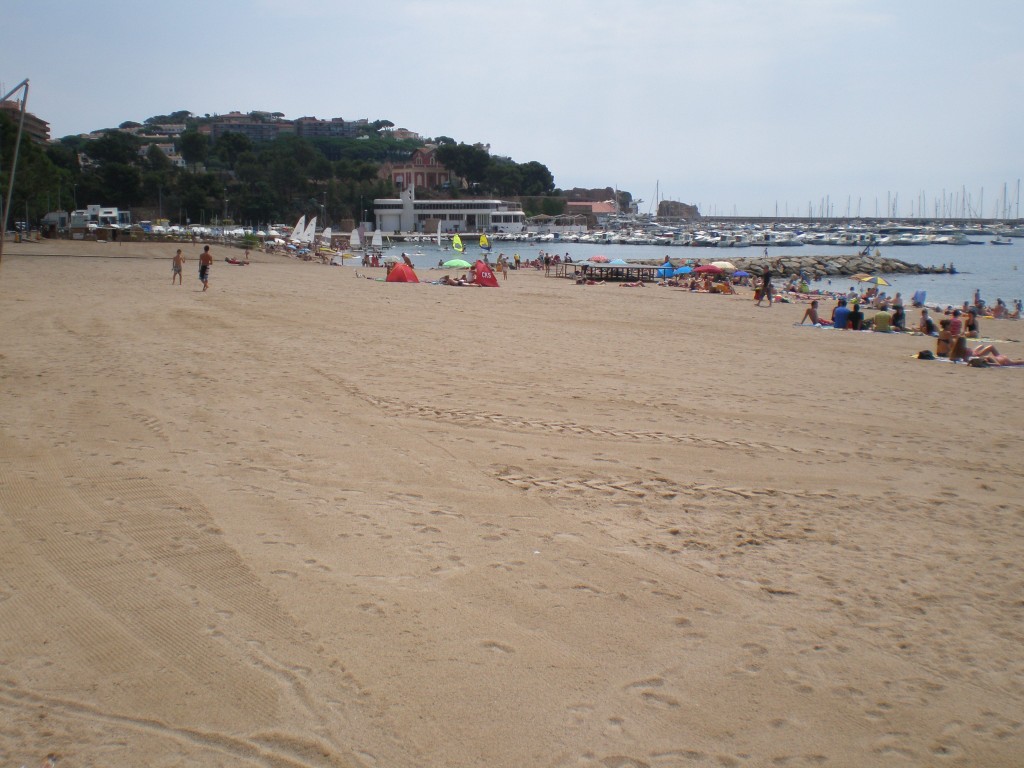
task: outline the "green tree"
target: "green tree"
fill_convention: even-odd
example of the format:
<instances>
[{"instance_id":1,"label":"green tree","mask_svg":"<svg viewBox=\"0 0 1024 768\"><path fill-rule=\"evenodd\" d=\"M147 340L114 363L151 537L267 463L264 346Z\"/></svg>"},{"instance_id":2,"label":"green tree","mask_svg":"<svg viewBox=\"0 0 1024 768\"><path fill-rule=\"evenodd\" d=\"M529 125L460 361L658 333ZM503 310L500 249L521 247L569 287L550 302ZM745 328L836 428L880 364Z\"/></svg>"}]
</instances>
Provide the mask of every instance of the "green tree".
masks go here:
<instances>
[{"instance_id":1,"label":"green tree","mask_svg":"<svg viewBox=\"0 0 1024 768\"><path fill-rule=\"evenodd\" d=\"M255 152L250 151L241 153L236 160L235 169L236 176L240 181L251 184L255 183L267 177L267 172L266 168L258 156Z\"/></svg>"},{"instance_id":2,"label":"green tree","mask_svg":"<svg viewBox=\"0 0 1024 768\"><path fill-rule=\"evenodd\" d=\"M146 152L146 164L150 170L164 174L168 173L172 170L173 166L171 161L163 151L155 144L150 144Z\"/></svg>"},{"instance_id":3,"label":"green tree","mask_svg":"<svg viewBox=\"0 0 1024 768\"><path fill-rule=\"evenodd\" d=\"M134 165L123 163L105 163L100 170L99 177L103 186L103 199L105 205L115 205L121 208L129 208L140 201L142 193L142 177L139 168Z\"/></svg>"},{"instance_id":4,"label":"green tree","mask_svg":"<svg viewBox=\"0 0 1024 768\"><path fill-rule=\"evenodd\" d=\"M14 185L9 203L12 218L20 219L27 213L30 223L35 223L51 208L59 208L58 191L64 196L71 188L71 174L55 166L45 150L23 134L21 139ZM17 142L17 126L4 114L0 112L0 195L6 196L14 153Z\"/></svg>"},{"instance_id":5,"label":"green tree","mask_svg":"<svg viewBox=\"0 0 1024 768\"><path fill-rule=\"evenodd\" d=\"M326 181L332 178L333 174L333 166L326 158L322 156L316 158L310 167L309 172L310 177L318 181Z\"/></svg>"},{"instance_id":6,"label":"green tree","mask_svg":"<svg viewBox=\"0 0 1024 768\"><path fill-rule=\"evenodd\" d=\"M457 145L447 144L439 146L436 155L439 162L458 176L464 179L472 185L485 182L491 161L490 155L484 150L478 147L461 143Z\"/></svg>"},{"instance_id":7,"label":"green tree","mask_svg":"<svg viewBox=\"0 0 1024 768\"><path fill-rule=\"evenodd\" d=\"M46 148L46 154L54 165L63 170L73 175L77 175L80 171L80 166L78 153L71 144L66 143L62 141L49 144Z\"/></svg>"},{"instance_id":8,"label":"green tree","mask_svg":"<svg viewBox=\"0 0 1024 768\"><path fill-rule=\"evenodd\" d=\"M214 214L220 213L223 188L214 174L206 173L182 173L177 178L178 183L175 192L179 200L180 207L184 210L185 217L195 223L206 220L210 220Z\"/></svg>"},{"instance_id":9,"label":"green tree","mask_svg":"<svg viewBox=\"0 0 1024 768\"><path fill-rule=\"evenodd\" d=\"M539 162L532 161L519 166L522 179L521 183L520 194L529 195L541 195L550 194L554 189L554 179L548 168Z\"/></svg>"},{"instance_id":10,"label":"green tree","mask_svg":"<svg viewBox=\"0 0 1024 768\"><path fill-rule=\"evenodd\" d=\"M252 142L249 137L244 134L236 132L226 132L215 143L212 150L214 155L223 160L228 167L234 170L238 159L241 154L251 151L253 147Z\"/></svg>"},{"instance_id":11,"label":"green tree","mask_svg":"<svg viewBox=\"0 0 1024 768\"><path fill-rule=\"evenodd\" d=\"M184 124L192 117L192 113L186 110L179 110L167 115L154 116L147 119L144 122L149 125Z\"/></svg>"},{"instance_id":12,"label":"green tree","mask_svg":"<svg viewBox=\"0 0 1024 768\"><path fill-rule=\"evenodd\" d=\"M139 159L139 150L141 143L137 137L121 131L112 130L106 132L100 137L84 146L85 153L94 161L101 164L111 163L130 164L137 163Z\"/></svg>"},{"instance_id":13,"label":"green tree","mask_svg":"<svg viewBox=\"0 0 1024 768\"><path fill-rule=\"evenodd\" d=\"M243 185L238 194L238 202L237 207L244 221L267 222L280 217L280 200L269 182L261 181L254 184Z\"/></svg>"},{"instance_id":14,"label":"green tree","mask_svg":"<svg viewBox=\"0 0 1024 768\"><path fill-rule=\"evenodd\" d=\"M186 163L190 165L194 168L199 164L205 162L208 156L209 148L209 138L195 130L187 130L178 138L178 150L182 155Z\"/></svg>"},{"instance_id":15,"label":"green tree","mask_svg":"<svg viewBox=\"0 0 1024 768\"><path fill-rule=\"evenodd\" d=\"M487 173L486 183L488 188L498 195L518 195L523 185L521 167L513 163L492 163Z\"/></svg>"}]
</instances>

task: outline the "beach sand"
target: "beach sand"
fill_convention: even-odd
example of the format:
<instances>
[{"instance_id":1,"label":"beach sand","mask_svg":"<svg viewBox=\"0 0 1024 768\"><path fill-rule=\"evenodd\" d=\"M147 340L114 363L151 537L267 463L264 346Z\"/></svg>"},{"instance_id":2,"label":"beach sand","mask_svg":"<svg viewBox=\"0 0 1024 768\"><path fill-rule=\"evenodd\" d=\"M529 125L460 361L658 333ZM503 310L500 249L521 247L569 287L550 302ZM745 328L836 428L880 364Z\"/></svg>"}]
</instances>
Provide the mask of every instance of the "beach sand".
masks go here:
<instances>
[{"instance_id":1,"label":"beach sand","mask_svg":"<svg viewBox=\"0 0 1024 768\"><path fill-rule=\"evenodd\" d=\"M170 285L171 245L47 242L6 245L0 281L0 766L39 765L50 755L68 766L667 766L1019 766L1024 752L1024 518L1022 370L974 368L911 358L930 338L793 328L804 306L755 307L750 298L695 295L660 287L585 286L515 271L497 290L383 283L355 277L355 271L258 254L250 267L228 266L218 245L207 294L196 279L198 247L187 245L184 287ZM1024 324L985 321L987 336L1021 339ZM1000 350L1024 358L1024 343L1005 343Z\"/></svg>"}]
</instances>

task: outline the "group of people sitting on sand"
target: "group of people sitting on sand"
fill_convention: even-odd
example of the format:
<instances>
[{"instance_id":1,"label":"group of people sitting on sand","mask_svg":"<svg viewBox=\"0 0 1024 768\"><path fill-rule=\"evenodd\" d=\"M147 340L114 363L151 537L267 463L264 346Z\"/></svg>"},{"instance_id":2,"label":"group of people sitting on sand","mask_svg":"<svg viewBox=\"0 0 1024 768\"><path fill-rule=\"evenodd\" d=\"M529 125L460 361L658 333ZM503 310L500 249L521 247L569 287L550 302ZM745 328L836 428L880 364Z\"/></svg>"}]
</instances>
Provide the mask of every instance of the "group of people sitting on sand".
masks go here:
<instances>
[{"instance_id":1,"label":"group of people sitting on sand","mask_svg":"<svg viewBox=\"0 0 1024 768\"><path fill-rule=\"evenodd\" d=\"M934 353L920 353L920 357L935 357L965 362L978 366L1024 366L1024 360L1015 360L1000 352L991 344L983 344L975 347L969 346L969 340L980 338L980 325L975 308L970 307L965 316L959 309L953 310L948 317L941 318L937 327L927 308L922 308L918 325L913 331L936 338L936 349ZM857 302L847 306L846 298L840 298L830 321L821 317L818 310L818 300L812 300L799 324L809 321L814 325L833 327L837 329L866 330L885 333L898 332L907 330L898 318L904 317L902 305L895 309L884 305L868 320Z\"/></svg>"},{"instance_id":2,"label":"group of people sitting on sand","mask_svg":"<svg viewBox=\"0 0 1024 768\"><path fill-rule=\"evenodd\" d=\"M829 319L821 318L818 309L818 300L813 300L805 312L799 324L809 322L814 325L831 326L837 329L868 330L887 333L908 331L905 310L898 296L893 305L883 302L871 318L866 318L859 302L848 303L845 298L840 298ZM981 338L981 329L977 310L970 306L966 312L954 308L937 326L926 308L922 308L919 323L910 331L935 337L941 336L943 327L949 325L952 339L961 336L968 339Z\"/></svg>"},{"instance_id":3,"label":"group of people sitting on sand","mask_svg":"<svg viewBox=\"0 0 1024 768\"><path fill-rule=\"evenodd\" d=\"M732 280L725 276L715 280L710 273L702 276L697 276L674 278L669 278L659 281L657 285L663 287L673 287L685 289L694 292L718 293L732 295L736 293Z\"/></svg>"},{"instance_id":4,"label":"group of people sitting on sand","mask_svg":"<svg viewBox=\"0 0 1024 768\"><path fill-rule=\"evenodd\" d=\"M994 319L1020 319L1022 311L1022 300L1018 298L1014 303L1014 310L1011 311L1007 305L1001 298L997 298L995 305L987 308Z\"/></svg>"}]
</instances>

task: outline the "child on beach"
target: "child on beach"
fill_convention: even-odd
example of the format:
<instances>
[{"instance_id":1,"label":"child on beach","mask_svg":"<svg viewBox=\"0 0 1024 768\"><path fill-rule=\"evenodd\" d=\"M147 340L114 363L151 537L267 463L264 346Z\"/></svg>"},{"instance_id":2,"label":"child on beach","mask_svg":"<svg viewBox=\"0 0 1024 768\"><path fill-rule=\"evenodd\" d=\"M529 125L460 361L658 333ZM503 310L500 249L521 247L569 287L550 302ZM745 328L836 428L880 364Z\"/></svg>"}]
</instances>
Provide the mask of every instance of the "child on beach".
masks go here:
<instances>
[{"instance_id":1,"label":"child on beach","mask_svg":"<svg viewBox=\"0 0 1024 768\"><path fill-rule=\"evenodd\" d=\"M185 259L181 249L177 249L176 253L172 261L172 286L175 281L175 277L177 277L179 286L181 285L183 268Z\"/></svg>"}]
</instances>

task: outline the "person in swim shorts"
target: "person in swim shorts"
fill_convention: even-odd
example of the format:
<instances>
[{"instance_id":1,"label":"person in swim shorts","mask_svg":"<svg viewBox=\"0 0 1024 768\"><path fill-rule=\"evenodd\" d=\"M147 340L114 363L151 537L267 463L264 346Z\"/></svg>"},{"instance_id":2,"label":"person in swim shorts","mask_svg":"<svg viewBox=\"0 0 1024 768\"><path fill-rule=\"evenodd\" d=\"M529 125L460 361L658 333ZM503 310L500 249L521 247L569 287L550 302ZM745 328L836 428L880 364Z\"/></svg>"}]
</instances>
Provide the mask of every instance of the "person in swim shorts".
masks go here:
<instances>
[{"instance_id":1,"label":"person in swim shorts","mask_svg":"<svg viewBox=\"0 0 1024 768\"><path fill-rule=\"evenodd\" d=\"M199 278L202 282L204 292L208 289L210 268L213 262L213 258L208 245L206 245L200 257L200 263Z\"/></svg>"},{"instance_id":2,"label":"person in swim shorts","mask_svg":"<svg viewBox=\"0 0 1024 768\"><path fill-rule=\"evenodd\" d=\"M174 284L176 276L180 286L181 284L183 267L185 259L181 249L178 249L172 261L172 285Z\"/></svg>"}]
</instances>

